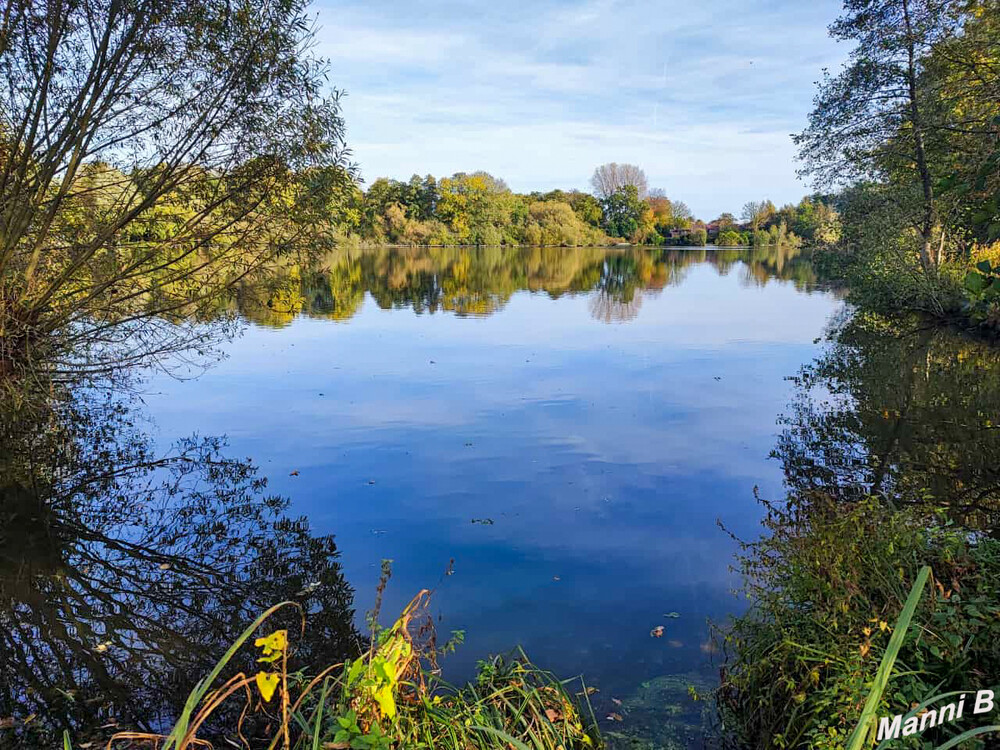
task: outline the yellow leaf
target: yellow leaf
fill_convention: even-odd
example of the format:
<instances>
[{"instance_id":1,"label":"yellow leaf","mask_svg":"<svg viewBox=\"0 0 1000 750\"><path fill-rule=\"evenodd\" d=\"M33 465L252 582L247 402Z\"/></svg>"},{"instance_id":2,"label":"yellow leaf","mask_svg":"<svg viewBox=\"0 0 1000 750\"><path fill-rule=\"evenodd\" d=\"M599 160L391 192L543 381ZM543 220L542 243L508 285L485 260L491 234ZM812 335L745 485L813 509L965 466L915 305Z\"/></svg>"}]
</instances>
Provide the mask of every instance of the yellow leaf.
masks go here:
<instances>
[{"instance_id":1,"label":"yellow leaf","mask_svg":"<svg viewBox=\"0 0 1000 750\"><path fill-rule=\"evenodd\" d=\"M288 644L286 630L279 630L267 636L259 638L255 640L255 645L263 650L265 655L269 655L276 652L284 652Z\"/></svg>"},{"instance_id":2,"label":"yellow leaf","mask_svg":"<svg viewBox=\"0 0 1000 750\"><path fill-rule=\"evenodd\" d=\"M256 684L265 702L269 702L272 698L277 688L280 679L278 674L272 673L259 672L256 676Z\"/></svg>"},{"instance_id":3,"label":"yellow leaf","mask_svg":"<svg viewBox=\"0 0 1000 750\"><path fill-rule=\"evenodd\" d=\"M383 715L390 719L394 717L396 713L396 707L391 686L386 685L376 691L374 696L380 708Z\"/></svg>"}]
</instances>

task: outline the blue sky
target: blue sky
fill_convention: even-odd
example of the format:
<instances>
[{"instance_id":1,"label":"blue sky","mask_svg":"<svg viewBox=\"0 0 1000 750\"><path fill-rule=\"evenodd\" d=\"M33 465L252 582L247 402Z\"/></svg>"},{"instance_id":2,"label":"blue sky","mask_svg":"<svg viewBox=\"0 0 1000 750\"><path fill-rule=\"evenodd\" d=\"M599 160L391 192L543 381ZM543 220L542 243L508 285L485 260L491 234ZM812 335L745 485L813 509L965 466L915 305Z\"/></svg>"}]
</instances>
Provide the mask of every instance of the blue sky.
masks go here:
<instances>
[{"instance_id":1,"label":"blue sky","mask_svg":"<svg viewBox=\"0 0 1000 750\"><path fill-rule=\"evenodd\" d=\"M779 204L797 200L810 189L795 177L794 148L788 134L802 130L822 68L837 69L849 50L826 37L826 27L840 11L839 0L671 0L636 2L605 0L517 3L498 0L317 2L317 52L331 62L331 82L348 93L344 101L349 143L368 183L382 175L406 180L412 173L441 175L483 169L505 179L514 191L587 188L594 166L609 161L636 163L645 169L650 184L687 203L699 218L711 219L723 211L737 213L748 199L768 197Z\"/></svg>"}]
</instances>

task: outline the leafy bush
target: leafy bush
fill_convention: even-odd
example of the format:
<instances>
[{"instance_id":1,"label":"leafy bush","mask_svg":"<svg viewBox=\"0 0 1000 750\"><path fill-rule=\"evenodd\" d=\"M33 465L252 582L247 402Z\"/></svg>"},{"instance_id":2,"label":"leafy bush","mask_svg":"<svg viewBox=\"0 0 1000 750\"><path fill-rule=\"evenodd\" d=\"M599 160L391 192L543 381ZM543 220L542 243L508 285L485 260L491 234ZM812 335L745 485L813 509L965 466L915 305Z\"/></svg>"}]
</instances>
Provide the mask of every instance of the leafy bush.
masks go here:
<instances>
[{"instance_id":1,"label":"leafy bush","mask_svg":"<svg viewBox=\"0 0 1000 750\"><path fill-rule=\"evenodd\" d=\"M731 739L745 747L813 748L825 750L843 747L859 718L879 662L907 594L922 564L931 565L935 584L921 602L880 705L878 716L907 712L912 704L951 690L972 691L990 686L1000 668L1000 609L995 581L1000 580L1000 541L975 535L950 525L943 516L910 508L899 512L872 498L855 504L838 504L819 492L779 506L769 503L765 526L770 534L756 543L742 545L741 568L747 577L746 590L755 603L748 613L734 621L728 633L720 633L728 659L717 701ZM900 741L899 746L919 747L916 737ZM959 724L936 731L959 731Z\"/></svg>"},{"instance_id":2,"label":"leafy bush","mask_svg":"<svg viewBox=\"0 0 1000 750\"><path fill-rule=\"evenodd\" d=\"M1000 330L1000 262L985 259L978 262L975 268L968 271L964 279L964 287L969 294L968 313L973 321L995 329Z\"/></svg>"}]
</instances>

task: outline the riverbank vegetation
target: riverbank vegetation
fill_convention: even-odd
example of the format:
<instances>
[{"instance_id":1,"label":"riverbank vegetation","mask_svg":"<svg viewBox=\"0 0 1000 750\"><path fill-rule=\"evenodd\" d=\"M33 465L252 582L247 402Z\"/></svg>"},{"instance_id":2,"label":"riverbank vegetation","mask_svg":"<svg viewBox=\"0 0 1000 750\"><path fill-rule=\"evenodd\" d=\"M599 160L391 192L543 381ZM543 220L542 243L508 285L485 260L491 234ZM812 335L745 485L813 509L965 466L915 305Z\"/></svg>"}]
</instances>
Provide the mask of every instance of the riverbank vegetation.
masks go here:
<instances>
[{"instance_id":1,"label":"riverbank vegetation","mask_svg":"<svg viewBox=\"0 0 1000 750\"><path fill-rule=\"evenodd\" d=\"M244 704L237 725L223 735L231 741L288 750L309 748L390 750L396 748L465 748L481 750L593 750L603 747L583 683L565 683L531 665L522 654L480 661L476 681L456 690L438 678L437 657L455 648L455 639L439 646L435 640L433 620L426 609L430 593L420 592L391 627L381 630L377 624L378 611L369 614L373 630L368 649L353 659L326 668L314 675L288 671L288 662L294 651L294 635L284 628L254 639L277 610L298 606L288 602L270 608L245 630L207 677L194 688L172 730L163 734L127 731L113 735L108 747L122 749L145 747L151 742L168 750L186 750L206 744L198 735L220 707L228 702ZM250 669L223 677L233 672L241 656ZM385 571L379 589L387 582Z\"/></svg>"},{"instance_id":2,"label":"riverbank vegetation","mask_svg":"<svg viewBox=\"0 0 1000 750\"><path fill-rule=\"evenodd\" d=\"M719 634L729 653L717 702L733 742L746 747L842 748L855 727L905 597L923 564L931 566L933 584L921 602L876 713L887 717L949 702L962 692L996 688L1000 629L998 520L1000 509L996 424L1000 375L996 346L940 326L942 320L993 338L1000 329L1000 167L1000 7L995 0L847 0L830 34L855 45L845 69L822 80L808 128L797 137L804 174L815 179L839 217L838 236L821 239L813 251L821 277L844 279L853 308L832 328L828 352L797 377L800 395L774 453L783 463L788 493L784 501L765 501L764 536L742 543L741 566L752 607ZM902 747L940 746L967 728L997 724L995 711L897 740ZM977 737L961 747L992 747Z\"/></svg>"},{"instance_id":3,"label":"riverbank vegetation","mask_svg":"<svg viewBox=\"0 0 1000 750\"><path fill-rule=\"evenodd\" d=\"M920 605L879 708L880 717L906 712L924 701L949 692L993 688L1000 663L1000 607L996 583L1000 574L1000 547L995 536L1000 510L1000 444L993 419L1000 405L1000 354L995 347L943 328L927 327L916 316L904 321L871 313L846 315L831 332L827 351L796 376L797 396L773 455L782 463L789 495L783 501L765 500L764 536L741 544L740 568L746 577L751 609L720 635L728 656L718 703L731 738L747 747L841 748L855 726L903 601L922 565L931 565L934 580ZM922 738L937 746L966 729L998 722L984 714Z\"/></svg>"}]
</instances>

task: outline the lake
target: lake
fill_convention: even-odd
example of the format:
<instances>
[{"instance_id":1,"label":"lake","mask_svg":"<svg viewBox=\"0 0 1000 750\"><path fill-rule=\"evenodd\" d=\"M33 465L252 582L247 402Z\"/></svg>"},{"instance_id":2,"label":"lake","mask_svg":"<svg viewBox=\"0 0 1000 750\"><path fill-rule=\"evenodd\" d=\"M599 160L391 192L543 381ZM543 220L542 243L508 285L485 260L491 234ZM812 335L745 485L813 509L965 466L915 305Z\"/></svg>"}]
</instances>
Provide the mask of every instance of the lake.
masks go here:
<instances>
[{"instance_id":1,"label":"lake","mask_svg":"<svg viewBox=\"0 0 1000 750\"><path fill-rule=\"evenodd\" d=\"M472 250L431 253L391 252L349 320L308 311L269 325L252 324L226 348L227 359L192 382L155 379L145 400L164 443L191 433L229 436L231 454L251 456L269 478L271 489L291 499L291 512L308 516L314 531L334 534L359 613L372 605L381 559L394 561L383 612L392 615L421 588L433 588L439 631L465 630L466 643L444 661L446 677L468 678L478 658L520 645L539 664L566 676L581 673L600 691L593 700L602 717L614 709L609 698L630 699L644 681L671 675L697 675L703 683L715 673L707 620L721 621L741 604L731 593L733 543L716 522L747 539L758 533L754 485L770 498L781 495L781 465L768 458L779 430L775 421L790 399L789 377L817 353L817 338L840 304L835 296L724 251L676 251L652 269L649 279L606 278L593 289L563 289L559 272L518 283L507 259ZM603 264L607 251L561 251ZM462 262L469 265L465 290L450 287ZM376 287L396 282L394 296ZM661 624L663 638L649 636Z\"/></svg>"},{"instance_id":2,"label":"lake","mask_svg":"<svg viewBox=\"0 0 1000 750\"><path fill-rule=\"evenodd\" d=\"M336 606L360 633L375 599L381 561L392 560L392 576L381 607L387 623L422 588L434 589L432 608L442 641L453 630L465 631L465 642L442 662L446 679L471 678L478 658L520 647L538 664L563 676L584 674L604 731L653 739L663 747L695 745L710 719L706 703L690 700L687 686L709 691L721 665L708 628L745 606L732 590L739 582L731 570L736 544L723 528L746 540L760 533L754 490L774 499L782 495L782 463L769 458L795 387L788 379L820 353L819 338L843 303L816 284L807 260L795 250L381 249L340 254L307 271L290 267L219 306L244 320L239 336L221 345L225 358L191 378L152 374L142 385L141 426L154 454L171 453L188 436L226 436L225 457L250 459L268 481L266 491L285 498L282 517L307 519L309 536L333 537L338 553ZM97 654L155 640L156 658L169 660L170 648L217 650L234 632L224 597L214 588L184 598L185 614L216 634L211 638L142 632L115 642L114 629L140 629L131 618L155 585L159 598L149 609L150 621L177 616L169 576L195 576L175 560L212 561L253 583L261 605L291 593L272 583L280 575L310 591L316 555L292 572L277 553L261 564L262 547L282 550L271 525L247 532L247 509L214 519L207 508L220 497L211 470L194 481L184 474L157 501L158 514L196 497L198 502L169 523L160 516L105 523L102 537L85 536L73 549L99 544L103 552L83 556L119 571L105 581L127 582L141 544L149 575L107 601L107 622L92 603L71 617L104 622L75 629L92 640L73 653L92 672ZM144 653L120 658L100 684L128 681ZM252 505L261 490L240 473L225 498ZM6 699L13 714L42 677L32 673ZM87 497L100 503L117 492L136 498L146 485L94 490ZM76 636L51 632L53 661ZM26 659L14 671L38 672L38 660ZM41 711L61 699L40 700ZM66 621L62 608L50 620Z\"/></svg>"}]
</instances>

